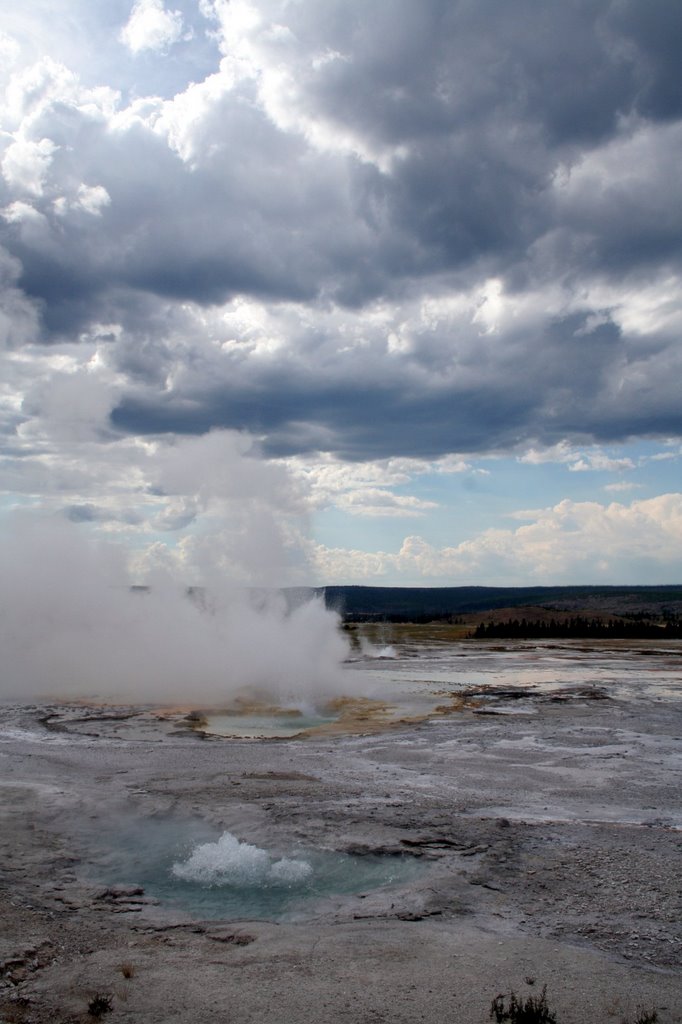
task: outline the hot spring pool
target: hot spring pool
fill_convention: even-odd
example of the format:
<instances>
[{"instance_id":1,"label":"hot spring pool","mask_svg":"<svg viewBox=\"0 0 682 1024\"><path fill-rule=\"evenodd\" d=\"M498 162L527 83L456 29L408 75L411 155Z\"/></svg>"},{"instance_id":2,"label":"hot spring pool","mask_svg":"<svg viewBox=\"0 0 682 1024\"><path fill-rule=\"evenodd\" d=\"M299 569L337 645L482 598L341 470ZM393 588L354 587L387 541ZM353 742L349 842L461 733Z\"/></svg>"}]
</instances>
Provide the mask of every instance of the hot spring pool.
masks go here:
<instances>
[{"instance_id":1,"label":"hot spring pool","mask_svg":"<svg viewBox=\"0 0 682 1024\"><path fill-rule=\"evenodd\" d=\"M110 845L95 858L98 878L108 884L140 885L147 895L158 899L163 907L178 910L203 919L276 919L307 916L316 901L335 896L351 895L408 882L420 869L414 858L407 856L358 856L313 849L268 850L242 841L228 831L218 835L202 826L192 827L192 838L174 822L151 821L134 828L123 829L110 838Z\"/></svg>"},{"instance_id":2,"label":"hot spring pool","mask_svg":"<svg viewBox=\"0 0 682 1024\"><path fill-rule=\"evenodd\" d=\"M339 715L327 715L301 712L273 714L260 713L244 714L232 714L225 712L207 715L204 728L206 732L214 735L238 738L256 738L279 739L292 738L308 731L337 721Z\"/></svg>"}]
</instances>

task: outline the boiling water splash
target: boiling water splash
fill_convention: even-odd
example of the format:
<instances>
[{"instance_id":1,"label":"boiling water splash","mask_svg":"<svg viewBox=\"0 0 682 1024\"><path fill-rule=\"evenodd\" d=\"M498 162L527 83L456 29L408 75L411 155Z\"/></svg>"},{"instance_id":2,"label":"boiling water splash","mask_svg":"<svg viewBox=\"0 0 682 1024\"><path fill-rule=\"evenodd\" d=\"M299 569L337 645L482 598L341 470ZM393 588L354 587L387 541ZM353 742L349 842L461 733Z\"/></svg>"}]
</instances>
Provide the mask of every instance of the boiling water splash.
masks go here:
<instances>
[{"instance_id":1,"label":"boiling water splash","mask_svg":"<svg viewBox=\"0 0 682 1024\"><path fill-rule=\"evenodd\" d=\"M389 644L377 646L368 641L363 638L361 641L361 650L364 657L370 659L393 659L397 657L397 652L395 647Z\"/></svg>"},{"instance_id":2,"label":"boiling water splash","mask_svg":"<svg viewBox=\"0 0 682 1024\"><path fill-rule=\"evenodd\" d=\"M225 832L219 838L202 823L173 818L163 819L148 818L140 821L119 820L114 828L107 830L98 827L93 838L93 852L90 861L98 883L140 885L148 896L159 901L167 910L184 912L203 920L302 919L318 910L331 897L345 898L355 893L408 882L424 867L413 857L356 856L332 851L308 848L294 856L281 856L237 839L232 833Z\"/></svg>"},{"instance_id":3,"label":"boiling water splash","mask_svg":"<svg viewBox=\"0 0 682 1024\"><path fill-rule=\"evenodd\" d=\"M251 844L241 842L227 830L216 842L198 845L186 861L173 863L171 870L172 875L182 880L209 886L256 886L289 885L303 883L312 876L313 868L307 861L284 857L275 861L267 851Z\"/></svg>"}]
</instances>

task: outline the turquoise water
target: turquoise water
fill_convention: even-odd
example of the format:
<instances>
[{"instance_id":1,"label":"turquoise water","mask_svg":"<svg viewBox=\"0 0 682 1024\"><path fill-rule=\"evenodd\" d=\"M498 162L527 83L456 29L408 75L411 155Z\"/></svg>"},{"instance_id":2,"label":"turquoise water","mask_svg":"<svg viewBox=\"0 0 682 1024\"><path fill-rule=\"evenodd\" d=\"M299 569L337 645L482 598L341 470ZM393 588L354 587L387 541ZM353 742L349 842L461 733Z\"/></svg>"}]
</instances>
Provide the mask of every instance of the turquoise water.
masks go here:
<instances>
[{"instance_id":1,"label":"turquoise water","mask_svg":"<svg viewBox=\"0 0 682 1024\"><path fill-rule=\"evenodd\" d=\"M193 826L189 838L187 827L181 828L176 822L152 820L118 832L110 838L111 844L96 857L97 875L108 884L139 885L166 908L172 908L202 919L277 919L305 916L314 912L314 902L330 897L364 893L383 887L407 882L417 874L419 866L413 857L357 856L327 851L301 848L269 849L242 842L230 833L215 833L200 825Z\"/></svg>"},{"instance_id":2,"label":"turquoise water","mask_svg":"<svg viewBox=\"0 0 682 1024\"><path fill-rule=\"evenodd\" d=\"M205 730L213 734L239 738L290 738L310 729L336 721L338 716L315 714L306 714L302 712L295 714L241 714L215 713L207 716Z\"/></svg>"}]
</instances>

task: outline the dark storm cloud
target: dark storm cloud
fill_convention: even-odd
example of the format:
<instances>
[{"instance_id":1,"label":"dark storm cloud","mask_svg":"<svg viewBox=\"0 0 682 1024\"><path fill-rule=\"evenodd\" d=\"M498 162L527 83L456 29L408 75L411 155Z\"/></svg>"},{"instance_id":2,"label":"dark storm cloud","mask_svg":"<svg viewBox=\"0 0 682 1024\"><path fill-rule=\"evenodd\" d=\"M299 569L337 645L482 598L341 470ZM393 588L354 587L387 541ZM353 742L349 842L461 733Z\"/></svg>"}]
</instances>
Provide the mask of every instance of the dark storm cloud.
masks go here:
<instances>
[{"instance_id":1,"label":"dark storm cloud","mask_svg":"<svg viewBox=\"0 0 682 1024\"><path fill-rule=\"evenodd\" d=\"M211 373L205 365L188 375L178 394L138 391L125 397L111 414L115 426L134 433L204 433L213 427L244 428L264 438L263 448L271 456L326 450L352 460L400 455L432 458L452 450L479 451L514 448L530 437L542 437L550 444L566 437L612 439L617 435L651 430L651 410L639 409L636 395L630 394L624 415L623 392L611 392L613 369L627 365L627 345L616 325L608 322L591 327L585 314L575 314L545 325L542 336L528 337L525 331L510 332L504 339L469 336L469 352L453 350L448 338L431 332L408 361L391 359L381 352L321 354L325 341L318 339L319 366L286 353L267 358L256 371L248 361L215 362ZM665 398L660 390L659 418L672 434L682 430L682 419L673 389ZM495 360L494 372L487 368Z\"/></svg>"},{"instance_id":2,"label":"dark storm cloud","mask_svg":"<svg viewBox=\"0 0 682 1024\"><path fill-rule=\"evenodd\" d=\"M635 63L639 88L637 96L637 108L643 115L661 119L676 118L682 114L682 78L680 74L679 41L682 36L682 8L679 4L665 0L653 0L645 4L635 0L622 0L610 7L606 20L616 35L627 41L636 53Z\"/></svg>"},{"instance_id":3,"label":"dark storm cloud","mask_svg":"<svg viewBox=\"0 0 682 1024\"><path fill-rule=\"evenodd\" d=\"M545 4L537 0L521 0L513 5L491 0L474 3L440 0L418 5L406 0L373 4L369 9L358 4L298 5L287 18L303 50L315 52L322 41L342 55L352 54L352 60L329 61L303 81L308 104L342 124L350 124L369 135L395 143L440 136L463 126L496 120L502 113L541 127L554 143L592 138L612 130L617 113L636 102L638 52L624 55L615 43L633 38L625 18L620 36L608 32L609 5L602 2Z\"/></svg>"},{"instance_id":4,"label":"dark storm cloud","mask_svg":"<svg viewBox=\"0 0 682 1024\"><path fill-rule=\"evenodd\" d=\"M253 103L247 92L215 104L203 126L198 146L215 145L219 153L195 169L184 163L163 138L135 123L120 132L80 111L50 108L32 123L36 136L48 133L58 147L51 164L51 188L31 202L47 220L45 237L37 240L18 223L0 223L0 242L22 262L21 284L27 295L39 302L47 338L69 336L82 329L89 320L125 316L129 299L120 289L206 304L229 300L236 293L302 301L314 298L338 274L354 277L353 261L376 247L365 240L366 230L343 196L347 182L345 166L321 156L313 161L300 138L279 132ZM73 181L95 182L106 190L110 200L96 218L78 209L65 218L54 211L54 198ZM7 205L12 197L6 187L1 200Z\"/></svg>"},{"instance_id":5,"label":"dark storm cloud","mask_svg":"<svg viewBox=\"0 0 682 1024\"><path fill-rule=\"evenodd\" d=\"M641 288L680 272L681 74L674 41L682 31L680 6L661 0L582 0L550 5L539 0L342 2L286 4L264 0L255 6L262 20L239 40L223 24L222 52L252 69L234 82L226 69L167 104L152 99L124 116L98 111L59 88L32 113L23 134L55 143L41 187L22 187L20 171L4 187L0 242L22 266L18 284L41 317L44 341L92 337L93 325L119 325L107 343L108 361L127 381L111 422L121 431L200 433L215 427L235 427L263 435L270 453L328 449L350 458L514 447L531 439L551 443L566 436L600 439L681 431L681 418L667 382L681 370L675 330L665 324L644 339L617 325L618 308ZM307 310L281 324L277 351L266 355L218 324L203 330L180 306L192 302L207 311L240 295L256 299L271 311L294 303ZM492 277L509 296L527 295L535 310L518 325L511 314L487 333L461 314L425 327L418 313L422 297L458 292L472 295ZM80 183L105 189L106 198L93 212L74 190ZM394 323L361 324L381 302L394 308ZM303 325L340 307L335 331ZM411 340L387 347L387 336L411 318ZM589 291L595 286L626 296L590 306ZM197 42L188 66L204 69L210 49ZM200 35L197 11L178 3L184 22ZM242 347L237 354L219 348L224 337ZM16 202L27 203L44 218L38 221ZM563 288L563 302L541 293Z\"/></svg>"},{"instance_id":6,"label":"dark storm cloud","mask_svg":"<svg viewBox=\"0 0 682 1024\"><path fill-rule=\"evenodd\" d=\"M111 414L114 424L137 433L202 433L213 427L246 428L258 435L265 434L263 449L267 455L284 456L298 453L331 450L344 459L356 460L388 457L392 455L434 457L453 450L473 451L493 445L515 444L514 426L521 432L527 420L528 408L519 398L483 387L474 393L423 394L413 397L403 397L378 384L356 388L353 393L340 387L326 388L323 384L311 394L302 390L295 379L284 382L286 397L279 401L269 393L261 395L233 394L229 388L205 396L201 402L145 404L128 398ZM301 408L305 412L306 424L301 424Z\"/></svg>"}]
</instances>

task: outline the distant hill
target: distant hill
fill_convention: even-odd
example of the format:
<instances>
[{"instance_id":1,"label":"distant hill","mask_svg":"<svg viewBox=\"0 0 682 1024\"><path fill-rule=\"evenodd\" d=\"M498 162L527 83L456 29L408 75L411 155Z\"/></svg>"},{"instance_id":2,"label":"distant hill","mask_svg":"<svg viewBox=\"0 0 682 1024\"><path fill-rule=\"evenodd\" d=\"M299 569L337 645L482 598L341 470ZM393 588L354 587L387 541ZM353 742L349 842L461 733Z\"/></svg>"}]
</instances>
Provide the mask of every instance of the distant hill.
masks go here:
<instances>
[{"instance_id":1,"label":"distant hill","mask_svg":"<svg viewBox=\"0 0 682 1024\"><path fill-rule=\"evenodd\" d=\"M654 618L678 616L682 613L682 585L662 586L565 586L543 587L406 587L328 586L312 591L324 597L327 606L340 614L346 622L377 621L420 621L451 620L462 615L527 606L567 612L588 612L593 615L611 615ZM303 594L303 590L293 589L291 595Z\"/></svg>"}]
</instances>

